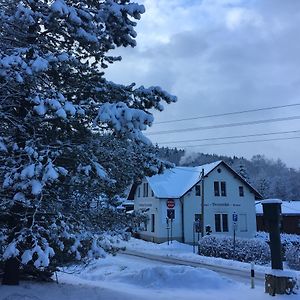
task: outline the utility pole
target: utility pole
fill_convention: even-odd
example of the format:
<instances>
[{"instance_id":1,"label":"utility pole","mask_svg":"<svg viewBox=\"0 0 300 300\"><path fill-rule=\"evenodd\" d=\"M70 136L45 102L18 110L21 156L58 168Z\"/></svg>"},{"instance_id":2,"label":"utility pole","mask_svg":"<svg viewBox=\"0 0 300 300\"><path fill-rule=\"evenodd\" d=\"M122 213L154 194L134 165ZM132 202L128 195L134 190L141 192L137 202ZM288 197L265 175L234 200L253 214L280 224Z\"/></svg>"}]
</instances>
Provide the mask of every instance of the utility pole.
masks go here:
<instances>
[{"instance_id":1,"label":"utility pole","mask_svg":"<svg viewBox=\"0 0 300 300\"><path fill-rule=\"evenodd\" d=\"M204 235L204 169L202 169L201 176L201 206L201 236L202 238Z\"/></svg>"}]
</instances>

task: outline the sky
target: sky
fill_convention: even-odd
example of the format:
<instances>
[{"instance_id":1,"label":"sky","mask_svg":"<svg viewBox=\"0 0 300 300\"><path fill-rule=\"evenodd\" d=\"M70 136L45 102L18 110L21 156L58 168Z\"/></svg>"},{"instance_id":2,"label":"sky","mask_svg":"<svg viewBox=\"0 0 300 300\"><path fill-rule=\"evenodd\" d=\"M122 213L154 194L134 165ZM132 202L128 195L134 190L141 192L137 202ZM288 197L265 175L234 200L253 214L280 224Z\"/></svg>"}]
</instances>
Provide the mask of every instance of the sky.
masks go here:
<instances>
[{"instance_id":1,"label":"sky","mask_svg":"<svg viewBox=\"0 0 300 300\"><path fill-rule=\"evenodd\" d=\"M178 103L165 106L165 110L161 113L154 112L155 121L152 127L145 133L155 143L165 146L184 148L188 151L240 156L250 159L253 155L260 154L275 160L279 158L290 167L300 168L299 150L300 144L300 130L300 119L221 128L180 131L186 129L252 121L300 116L300 105L240 114L165 123L160 122L203 116L293 104L300 104L300 41L299 37L300 17L300 1L292 0L140 0L136 2L145 5L146 10L136 28L137 34L137 47L119 49L114 53L122 56L123 60L109 67L106 73L107 78L116 82L126 84L134 82L138 85L151 86L159 86L178 97ZM233 136L298 131L293 133L229 139L200 141L206 139ZM271 139L286 138L282 140L249 143L248 140ZM169 130L179 131L165 134L156 133ZM224 145L206 145L213 143L227 143ZM233 143L246 140L246 143Z\"/></svg>"}]
</instances>

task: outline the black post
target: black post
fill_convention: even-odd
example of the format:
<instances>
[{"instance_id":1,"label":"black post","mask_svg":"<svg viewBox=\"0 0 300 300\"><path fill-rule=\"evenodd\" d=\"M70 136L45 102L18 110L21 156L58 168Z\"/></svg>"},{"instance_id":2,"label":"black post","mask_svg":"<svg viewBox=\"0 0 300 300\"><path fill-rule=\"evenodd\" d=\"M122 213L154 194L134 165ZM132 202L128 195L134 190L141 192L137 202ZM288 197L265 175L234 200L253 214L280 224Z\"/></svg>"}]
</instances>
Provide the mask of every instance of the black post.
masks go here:
<instances>
[{"instance_id":1,"label":"black post","mask_svg":"<svg viewBox=\"0 0 300 300\"><path fill-rule=\"evenodd\" d=\"M193 253L195 253L195 229L196 225L194 221L193 226Z\"/></svg>"},{"instance_id":2,"label":"black post","mask_svg":"<svg viewBox=\"0 0 300 300\"><path fill-rule=\"evenodd\" d=\"M172 245L173 235L172 228L173 220L172 218L171 221L171 243Z\"/></svg>"},{"instance_id":3,"label":"black post","mask_svg":"<svg viewBox=\"0 0 300 300\"><path fill-rule=\"evenodd\" d=\"M236 240L236 230L235 226L237 225L234 225L233 234L233 254L235 259L235 254Z\"/></svg>"},{"instance_id":4,"label":"black post","mask_svg":"<svg viewBox=\"0 0 300 300\"><path fill-rule=\"evenodd\" d=\"M281 202L272 202L262 201L263 209L263 216L267 224L269 232L270 238L271 261L272 269L276 269L283 270L282 253L281 243L280 238L280 229L281 207Z\"/></svg>"},{"instance_id":5,"label":"black post","mask_svg":"<svg viewBox=\"0 0 300 300\"><path fill-rule=\"evenodd\" d=\"M169 229L170 231L169 222L169 218L166 218L167 228L167 242L169 246L169 239L170 241L169 236Z\"/></svg>"}]
</instances>

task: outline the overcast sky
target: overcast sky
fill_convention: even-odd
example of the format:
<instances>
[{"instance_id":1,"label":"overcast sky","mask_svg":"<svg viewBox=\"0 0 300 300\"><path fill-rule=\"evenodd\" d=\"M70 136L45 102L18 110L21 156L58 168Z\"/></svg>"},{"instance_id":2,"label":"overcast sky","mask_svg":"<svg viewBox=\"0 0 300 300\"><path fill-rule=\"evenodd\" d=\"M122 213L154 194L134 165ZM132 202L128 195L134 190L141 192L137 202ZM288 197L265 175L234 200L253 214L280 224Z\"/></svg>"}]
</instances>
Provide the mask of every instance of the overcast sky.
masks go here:
<instances>
[{"instance_id":1,"label":"overcast sky","mask_svg":"<svg viewBox=\"0 0 300 300\"><path fill-rule=\"evenodd\" d=\"M202 0L138 0L145 5L146 12L136 27L138 47L118 50L118 54L122 55L123 61L110 67L106 76L115 82L127 84L133 82L146 86L158 85L179 98L177 103L165 106L165 112L154 114L157 122L266 107L300 103L300 1L296 0ZM300 139L289 140L193 147L188 147L189 151L241 156L249 158L256 154L264 154L267 158L281 159L290 167L300 168ZM166 142L203 139L209 138L300 130L300 119L285 121L256 125L172 133L161 135L149 135L152 141L161 145ZM156 124L147 132L208 126L213 125L296 116L300 116L300 106L236 115L218 117L182 122ZM299 133L210 141L178 142L167 146L183 146L213 143L230 143L234 141L245 141L261 139L300 137Z\"/></svg>"}]
</instances>

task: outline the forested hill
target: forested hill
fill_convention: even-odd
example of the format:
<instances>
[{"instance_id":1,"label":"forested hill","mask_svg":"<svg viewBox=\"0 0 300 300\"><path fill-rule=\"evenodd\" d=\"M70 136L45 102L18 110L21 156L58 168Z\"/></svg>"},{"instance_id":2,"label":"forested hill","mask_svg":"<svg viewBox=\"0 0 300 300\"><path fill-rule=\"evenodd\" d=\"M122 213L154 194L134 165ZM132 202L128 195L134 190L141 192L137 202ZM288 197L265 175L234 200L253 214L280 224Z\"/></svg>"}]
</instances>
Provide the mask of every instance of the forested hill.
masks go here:
<instances>
[{"instance_id":1,"label":"forested hill","mask_svg":"<svg viewBox=\"0 0 300 300\"><path fill-rule=\"evenodd\" d=\"M279 198L285 200L300 200L300 170L289 168L280 160L276 160L269 159L262 155L255 155L250 160L240 157L233 156L235 157L222 156L214 154L194 153L187 153L183 150L167 148L159 148L158 151L160 157L168 160L177 165L186 166L195 166L204 164L219 160L223 160L227 163L250 183L266 198Z\"/></svg>"}]
</instances>

